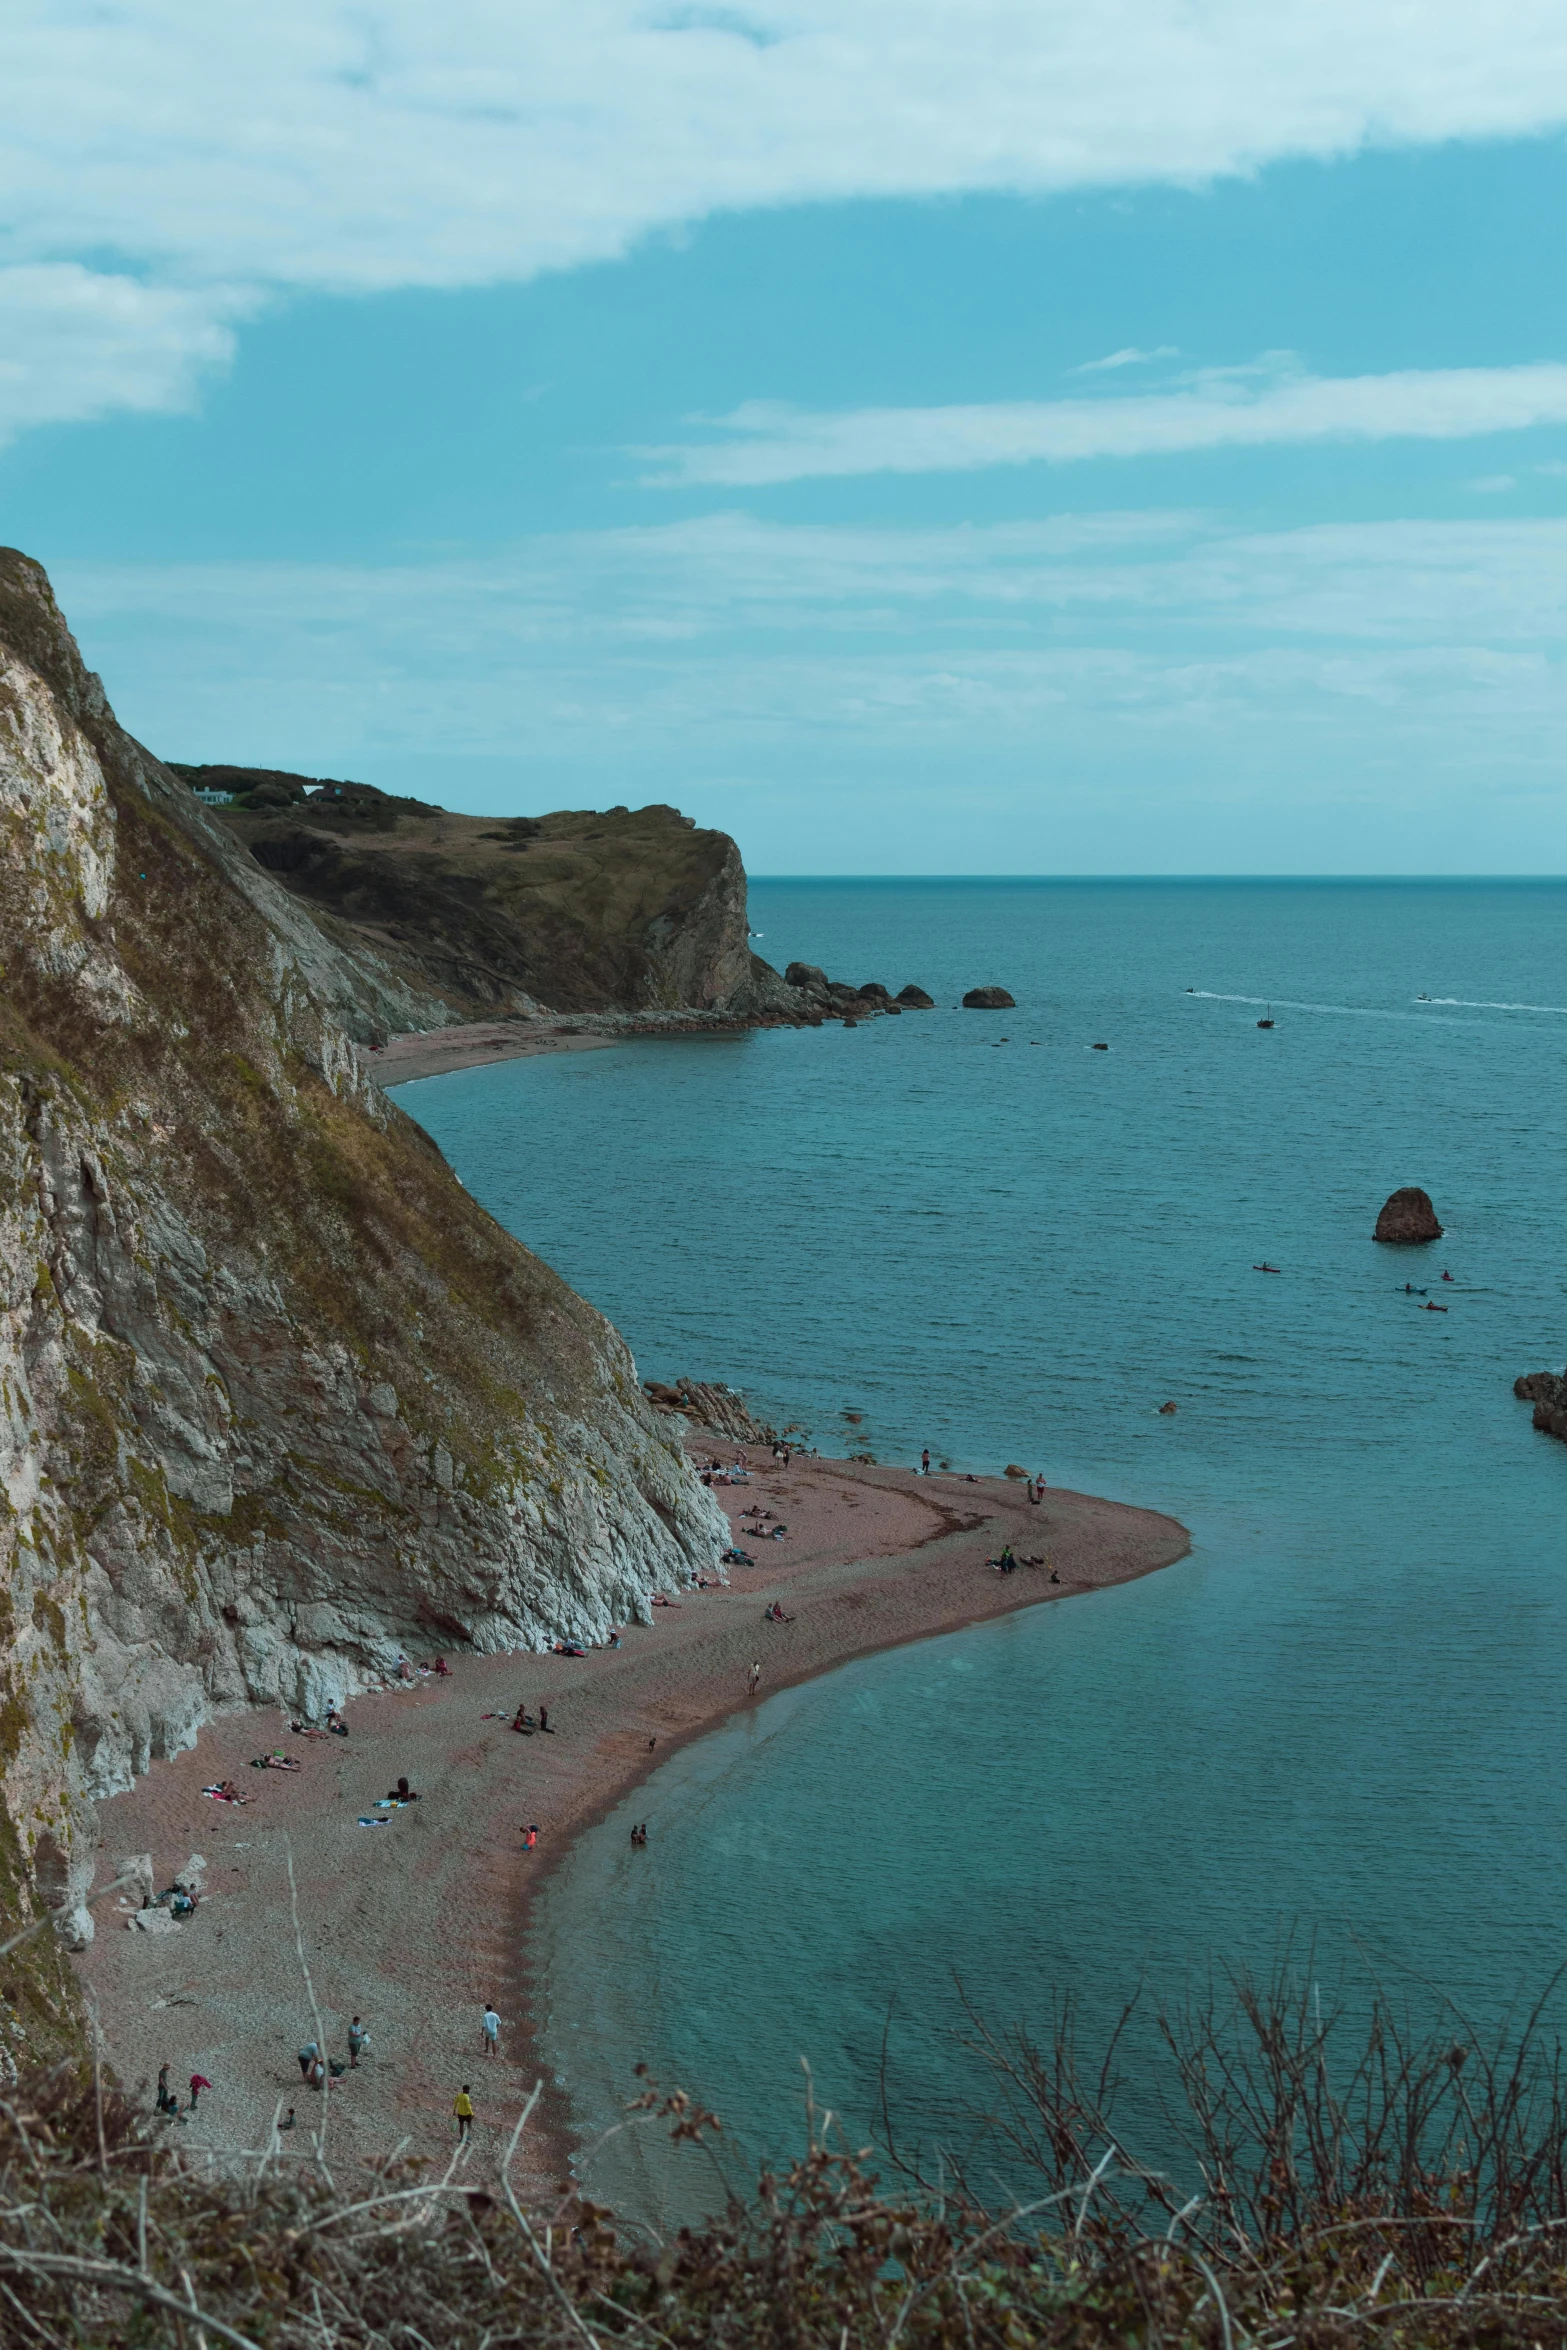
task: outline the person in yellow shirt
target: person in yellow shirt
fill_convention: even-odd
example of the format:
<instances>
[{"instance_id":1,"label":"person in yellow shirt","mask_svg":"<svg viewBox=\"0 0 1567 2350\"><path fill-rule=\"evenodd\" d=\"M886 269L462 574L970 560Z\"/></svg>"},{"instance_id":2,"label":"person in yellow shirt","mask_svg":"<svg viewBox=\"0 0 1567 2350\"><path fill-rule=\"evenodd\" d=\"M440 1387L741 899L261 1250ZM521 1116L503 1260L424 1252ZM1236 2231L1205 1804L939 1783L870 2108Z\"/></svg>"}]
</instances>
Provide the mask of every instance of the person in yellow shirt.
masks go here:
<instances>
[{"instance_id":1,"label":"person in yellow shirt","mask_svg":"<svg viewBox=\"0 0 1567 2350\"><path fill-rule=\"evenodd\" d=\"M471 2135L474 2108L471 2101L469 2085L464 2083L455 2100L453 2109L457 2124L458 2144L465 2142Z\"/></svg>"}]
</instances>

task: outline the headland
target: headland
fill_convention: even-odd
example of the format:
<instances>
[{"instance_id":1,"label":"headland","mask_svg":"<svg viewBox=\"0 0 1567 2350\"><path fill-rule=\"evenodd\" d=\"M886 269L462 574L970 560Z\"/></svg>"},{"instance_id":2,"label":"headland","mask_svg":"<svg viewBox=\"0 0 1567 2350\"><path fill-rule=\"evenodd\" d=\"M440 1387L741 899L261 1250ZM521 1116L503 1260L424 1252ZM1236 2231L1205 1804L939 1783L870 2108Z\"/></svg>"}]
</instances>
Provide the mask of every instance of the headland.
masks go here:
<instances>
[{"instance_id":1,"label":"headland","mask_svg":"<svg viewBox=\"0 0 1567 2350\"><path fill-rule=\"evenodd\" d=\"M194 1745L101 1806L101 1883L121 1853L150 1852L160 1888L199 1850L211 1892L191 1921L157 1937L125 1930L113 1899L98 1906L98 1938L76 1961L99 2016L108 2060L132 2092L168 2061L177 2086L198 2070L215 2085L179 2136L192 2152L265 2147L277 2109L299 2114L283 2148L309 2153L323 2098L303 2085L295 2051L313 2033L286 1874L292 1852L300 1934L331 2052L341 2058L354 2013L370 2026L370 2053L327 2092L329 2158L355 2161L406 2151L445 2158L455 2090L472 2083L481 2156L507 2135L543 2064L527 1952L529 1911L549 1870L672 1752L745 1707L749 1665L761 1665L760 1698L862 1655L1150 1573L1186 1553L1186 1530L1158 1514L1056 1489L1031 1505L1021 1484L802 1457L715 1492L757 1563L655 1610L652 1625L623 1627L619 1646L579 1655L454 1656L449 1674L353 1701L348 1739L304 1739L275 1710L252 1708L210 1721ZM542 2191L563 2177L572 2139L568 2100L551 2082L522 2172ZM359 1825L402 1775L421 1797L376 1829ZM788 1525L785 1538L755 1540L738 1523L756 1501ZM499 2060L483 2057L478 2018L492 1998L504 2021ZM251 1770L251 1758L275 1746L300 1763L297 1773ZM237 1809L204 1797L202 1788L228 1778L250 1799ZM733 1460L734 1443L694 1431L692 1453ZM1032 1564L1004 1576L988 1563L1007 1544ZM521 1701L550 1728L519 1735L509 1725ZM659 1823L651 1801L648 1865L657 1869Z\"/></svg>"}]
</instances>

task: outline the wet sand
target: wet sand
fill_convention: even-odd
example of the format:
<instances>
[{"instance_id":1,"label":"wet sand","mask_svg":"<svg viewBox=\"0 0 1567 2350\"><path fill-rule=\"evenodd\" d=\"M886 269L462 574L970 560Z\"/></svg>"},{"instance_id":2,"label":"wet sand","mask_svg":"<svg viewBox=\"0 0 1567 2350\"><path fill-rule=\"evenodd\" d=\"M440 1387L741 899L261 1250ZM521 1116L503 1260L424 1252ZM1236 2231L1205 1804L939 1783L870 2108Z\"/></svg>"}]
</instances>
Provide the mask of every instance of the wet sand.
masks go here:
<instances>
[{"instance_id":1,"label":"wet sand","mask_svg":"<svg viewBox=\"0 0 1567 2350\"><path fill-rule=\"evenodd\" d=\"M99 2012L107 2060L130 2091L150 2084L165 2059L180 2090L197 2070L214 2085L178 2138L189 2153L265 2147L278 2104L299 2109L283 2149L307 2155L324 2101L302 2085L295 2050L313 2034L290 1908L285 1855L293 1851L301 1935L332 2055L344 2057L350 2015L360 2013L373 2035L363 2064L328 2092L327 2154L334 2167L405 2149L444 2160L453 2145L452 2098L465 2081L473 2086L477 2162L502 2146L543 2065L532 2037L525 1938L529 1907L544 1874L677 1747L745 1707L748 1664L761 1663L761 1697L847 1660L1045 1600L1133 1579L1182 1557L1189 1538L1173 1519L1061 1490L1030 1507L1021 1484L804 1459L718 1492L736 1525L748 1501L764 1501L790 1529L784 1541L737 1540L757 1558L724 1588L692 1592L585 1658L456 1655L449 1676L352 1702L349 1739L305 1740L271 1709L225 1716L202 1730L195 1750L154 1766L134 1790L101 1805L100 1883L124 1853L151 1851L160 1890L196 1851L207 1856L209 1896L193 1920L162 1937L127 1930L114 1896L97 1904L98 1938L76 1963ZM550 2086L516 2172L538 2194L564 2178L570 2113ZM377 1829L355 1824L403 1774L422 1797ZM1046 1562L1003 1578L986 1563L1006 1541ZM518 1736L508 1725L519 1700L549 1709L549 1733ZM479 2018L488 1998L504 2019L499 2060L482 2055ZM248 1769L249 1759L276 1744L303 1764L297 1774ZM203 1798L203 1784L232 1777L250 1800L240 1809ZM696 1438L692 1450L734 1458L732 1443ZM794 1621L768 1624L763 1609L776 1597Z\"/></svg>"}]
</instances>

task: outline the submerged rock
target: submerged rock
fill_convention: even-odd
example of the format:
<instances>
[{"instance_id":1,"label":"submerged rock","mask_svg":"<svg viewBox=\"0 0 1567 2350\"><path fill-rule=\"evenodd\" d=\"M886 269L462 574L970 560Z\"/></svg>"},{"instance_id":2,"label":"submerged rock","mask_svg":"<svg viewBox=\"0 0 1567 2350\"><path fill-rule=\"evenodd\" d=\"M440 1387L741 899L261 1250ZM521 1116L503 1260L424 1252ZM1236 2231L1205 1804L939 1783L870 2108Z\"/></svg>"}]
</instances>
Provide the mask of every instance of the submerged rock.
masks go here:
<instances>
[{"instance_id":1,"label":"submerged rock","mask_svg":"<svg viewBox=\"0 0 1567 2350\"><path fill-rule=\"evenodd\" d=\"M1438 1220L1430 1196L1420 1187L1409 1186L1393 1191L1379 1213L1373 1237L1378 1242L1398 1244L1425 1243L1441 1237L1444 1229Z\"/></svg>"},{"instance_id":2,"label":"submerged rock","mask_svg":"<svg viewBox=\"0 0 1567 2350\"><path fill-rule=\"evenodd\" d=\"M962 1003L965 1008L999 1009L1015 1007L1015 999L1006 989L996 986L988 986L971 989L962 996Z\"/></svg>"}]
</instances>

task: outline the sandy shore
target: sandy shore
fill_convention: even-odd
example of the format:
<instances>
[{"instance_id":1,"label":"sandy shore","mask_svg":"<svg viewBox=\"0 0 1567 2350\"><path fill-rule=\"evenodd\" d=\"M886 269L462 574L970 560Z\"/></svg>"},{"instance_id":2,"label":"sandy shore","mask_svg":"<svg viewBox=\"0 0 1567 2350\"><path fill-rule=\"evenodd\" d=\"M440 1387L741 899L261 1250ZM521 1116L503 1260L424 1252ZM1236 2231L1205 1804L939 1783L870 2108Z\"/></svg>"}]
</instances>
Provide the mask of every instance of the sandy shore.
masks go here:
<instances>
[{"instance_id":1,"label":"sandy shore","mask_svg":"<svg viewBox=\"0 0 1567 2350\"><path fill-rule=\"evenodd\" d=\"M507 1059L551 1053L604 1049L620 1041L615 1035L589 1032L547 1016L534 1020L472 1023L395 1037L381 1048L366 1048L365 1058L377 1082L384 1088L418 1079Z\"/></svg>"},{"instance_id":2,"label":"sandy shore","mask_svg":"<svg viewBox=\"0 0 1567 2350\"><path fill-rule=\"evenodd\" d=\"M1173 1519L1058 1490L1031 1507L1020 1484L805 1459L719 1493L733 1519L759 1499L789 1525L786 1541L742 1541L759 1563L625 1631L621 1647L582 1657L454 1657L450 1677L353 1702L348 1740L304 1740L271 1710L227 1716L202 1731L196 1749L154 1767L133 1791L103 1804L100 1883L112 1878L118 1854L151 1850L160 1889L196 1850L207 1857L210 1894L194 1919L165 1937L126 1931L114 1897L97 1905L98 1937L77 1965L98 2008L107 2058L131 2091L150 2083L165 2060L179 2088L197 2071L214 2084L179 2139L192 2152L264 2147L277 2105L298 2107L299 2125L282 2146L307 2153L323 2100L302 2086L295 2052L312 2030L290 1910L285 1853L293 1851L302 1938L332 2053L342 2057L350 2015L362 2014L373 2036L365 2062L329 2092L328 2157L336 2164L407 2150L445 2158L456 2088L472 2083L480 2162L503 2140L543 2065L532 2040L524 1938L530 1899L575 1835L601 1818L677 1747L745 1706L747 1665L762 1664L761 1697L849 1659L1045 1600L1128 1580L1182 1557L1188 1536ZM538 2191L561 2178L570 2117L552 2090L518 2172ZM402 1773L422 1797L378 1829L356 1825ZM550 1734L514 1735L509 1719L520 1699L549 1708ZM985 1563L1007 1541L1047 1562L1003 1578ZM499 2061L482 2056L479 2017L488 1997L505 2020ZM249 1758L276 1744L302 1762L297 1774L250 1770ZM203 1784L233 1777L251 1800L239 1809L203 1798ZM770 1625L762 1612L777 1597L794 1620ZM532 1822L540 1841L529 1853L520 1832Z\"/></svg>"}]
</instances>

